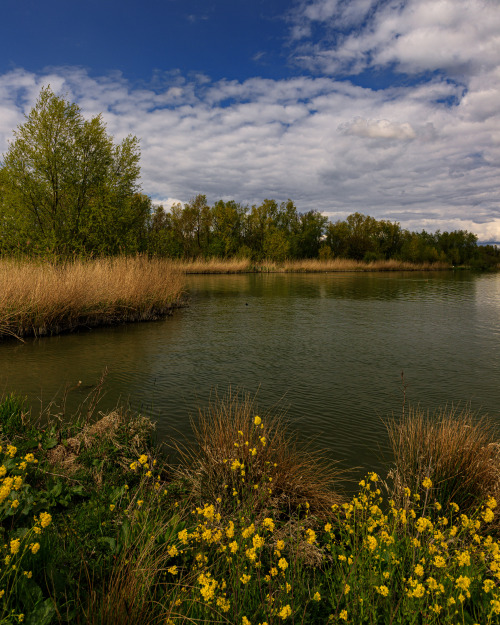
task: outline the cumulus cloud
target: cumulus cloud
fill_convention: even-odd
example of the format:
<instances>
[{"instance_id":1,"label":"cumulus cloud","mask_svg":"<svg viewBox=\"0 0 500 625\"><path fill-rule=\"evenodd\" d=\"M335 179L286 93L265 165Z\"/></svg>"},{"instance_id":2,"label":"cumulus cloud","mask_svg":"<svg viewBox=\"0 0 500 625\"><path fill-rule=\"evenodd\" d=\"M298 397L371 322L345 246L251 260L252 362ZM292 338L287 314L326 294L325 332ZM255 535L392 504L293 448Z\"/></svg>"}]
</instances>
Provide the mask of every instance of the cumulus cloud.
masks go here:
<instances>
[{"instance_id":1,"label":"cumulus cloud","mask_svg":"<svg viewBox=\"0 0 500 625\"><path fill-rule=\"evenodd\" d=\"M341 125L340 130L347 135L352 135L369 138L380 139L411 140L416 138L416 134L410 123L397 123L386 120L367 120L359 117L354 120Z\"/></svg>"},{"instance_id":2,"label":"cumulus cloud","mask_svg":"<svg viewBox=\"0 0 500 625\"><path fill-rule=\"evenodd\" d=\"M500 52L500 13L497 0L408 0L400 2L361 0L309 0L300 3L298 8L291 15L292 26L291 35L293 39L305 39L302 46L297 48L295 60L305 66L331 75L340 72L355 73L372 67L389 65L398 71L410 74L431 71L445 71L456 76L471 75L497 66ZM314 24L321 24L324 32L323 38L314 38L308 42L307 37L315 33Z\"/></svg>"}]
</instances>

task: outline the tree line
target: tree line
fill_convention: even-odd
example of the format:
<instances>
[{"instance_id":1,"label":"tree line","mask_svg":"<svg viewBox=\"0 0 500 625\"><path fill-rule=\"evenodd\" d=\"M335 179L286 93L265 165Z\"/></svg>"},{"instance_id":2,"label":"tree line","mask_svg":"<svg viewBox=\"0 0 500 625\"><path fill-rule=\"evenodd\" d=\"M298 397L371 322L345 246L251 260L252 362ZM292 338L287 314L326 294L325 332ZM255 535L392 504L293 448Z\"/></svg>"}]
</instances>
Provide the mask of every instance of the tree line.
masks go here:
<instances>
[{"instance_id":1,"label":"tree line","mask_svg":"<svg viewBox=\"0 0 500 625\"><path fill-rule=\"evenodd\" d=\"M431 233L408 231L396 222L381 220L356 212L345 219L333 222L316 210L299 212L291 199L280 203L270 199L249 207L237 202L220 200L209 206L205 195L198 195L186 204L174 204L169 211L153 204L150 197L142 193L139 182L139 140L130 135L117 145L107 132L101 114L86 121L77 105L57 96L47 87L42 90L36 103L23 124L17 128L0 165L0 254L55 255L108 255L142 253L175 258L215 257L224 258L241 257L254 261L314 258L343 258L369 261L383 259L395 259L413 262L446 262L455 265L490 266L500 263L500 250L495 246L479 246L477 236L464 230Z\"/></svg>"}]
</instances>

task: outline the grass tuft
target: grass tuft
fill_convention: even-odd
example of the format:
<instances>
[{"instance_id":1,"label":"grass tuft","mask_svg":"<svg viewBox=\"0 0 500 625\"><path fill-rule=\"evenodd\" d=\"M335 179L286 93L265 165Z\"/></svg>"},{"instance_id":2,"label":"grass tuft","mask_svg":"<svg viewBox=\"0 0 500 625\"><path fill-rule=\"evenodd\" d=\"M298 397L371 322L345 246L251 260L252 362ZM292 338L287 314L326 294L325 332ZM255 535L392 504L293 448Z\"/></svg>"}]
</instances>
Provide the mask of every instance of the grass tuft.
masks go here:
<instances>
[{"instance_id":1,"label":"grass tuft","mask_svg":"<svg viewBox=\"0 0 500 625\"><path fill-rule=\"evenodd\" d=\"M339 504L343 498L337 493L343 472L331 462L326 461L321 455L305 446L300 447L295 436L287 430L283 414L267 414L261 419L256 416L255 400L249 393L229 391L221 397L216 394L205 410L200 410L197 422L192 423L195 440L195 445L184 447L173 443L182 461L177 473L187 480L194 497L214 500L222 494L228 502L235 499L243 508L250 504L262 511L269 508L293 511L308 505L312 514L325 514L333 504Z\"/></svg>"},{"instance_id":2,"label":"grass tuft","mask_svg":"<svg viewBox=\"0 0 500 625\"><path fill-rule=\"evenodd\" d=\"M496 441L496 433L492 423L485 418L479 418L467 408L459 412L455 409L443 409L432 416L418 408L412 408L399 420L392 420L386 424L393 453L395 466L392 475L394 482L394 496L399 500L403 499L405 487L413 491L420 489L425 478L431 478L433 485L433 495L444 507L453 501L466 513L476 508L491 495L496 497L500 491L500 449Z\"/></svg>"}]
</instances>

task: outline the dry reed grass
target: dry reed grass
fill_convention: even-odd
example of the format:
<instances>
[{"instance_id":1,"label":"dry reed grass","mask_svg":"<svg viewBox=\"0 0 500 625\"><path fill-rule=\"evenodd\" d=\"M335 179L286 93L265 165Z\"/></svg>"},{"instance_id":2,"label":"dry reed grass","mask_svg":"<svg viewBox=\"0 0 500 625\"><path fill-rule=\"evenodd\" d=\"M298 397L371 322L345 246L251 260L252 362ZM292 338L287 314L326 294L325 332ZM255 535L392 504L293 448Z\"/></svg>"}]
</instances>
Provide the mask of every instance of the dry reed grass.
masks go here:
<instances>
[{"instance_id":1,"label":"dry reed grass","mask_svg":"<svg viewBox=\"0 0 500 625\"><path fill-rule=\"evenodd\" d=\"M399 421L393 420L386 424L395 461L395 467L391 474L394 480L394 495L397 500L402 500L404 488L408 487L413 492L418 492L425 477L430 477L433 484L432 495L444 506L452 502L457 503L462 511L466 513L474 509L491 495L497 497L500 492L500 449L493 425L485 418L479 418L467 408L459 412L455 409L443 409L433 416L419 409L411 408Z\"/></svg>"},{"instance_id":2,"label":"dry reed grass","mask_svg":"<svg viewBox=\"0 0 500 625\"><path fill-rule=\"evenodd\" d=\"M266 260L255 263L246 259L224 259L213 258L209 259L195 259L187 261L176 261L176 266L187 274L247 273L310 273L351 271L362 272L385 271L430 271L450 269L450 265L443 263L413 263L395 260L383 260L366 263L367 262L339 258L327 260L311 259L291 260L280 263L270 260Z\"/></svg>"},{"instance_id":3,"label":"dry reed grass","mask_svg":"<svg viewBox=\"0 0 500 625\"><path fill-rule=\"evenodd\" d=\"M257 511L274 510L296 510L300 506L304 511L309 503L310 512L317 515L331 513L331 506L343 502L338 490L344 472L307 446L299 447L296 437L288 433L283 413L262 415L262 428L254 424L256 413L255 400L247 393L230 390L220 398L217 393L210 401L208 408L199 411L198 421L192 424L196 443L182 448L177 441L172 443L181 459L176 475L187 481L193 496L199 500L212 501L222 497L222 504L233 505L232 488L237 487L241 472L232 470L232 463L237 460L244 464L245 477L239 489L240 505L244 508L250 506ZM261 437L265 437L265 445L261 444ZM258 452L252 456L253 447ZM258 490L254 490L254 485L259 485Z\"/></svg>"},{"instance_id":4,"label":"dry reed grass","mask_svg":"<svg viewBox=\"0 0 500 625\"><path fill-rule=\"evenodd\" d=\"M55 334L80 328L131 321L156 319L167 314L182 302L183 290L183 274L171 261L154 259L138 256L70 262L63 264L42 263L26 260L0 260L0 337Z\"/></svg>"},{"instance_id":5,"label":"dry reed grass","mask_svg":"<svg viewBox=\"0 0 500 625\"><path fill-rule=\"evenodd\" d=\"M87 604L81 606L81 613L78 622L87 625L150 625L168 622L172 612L171 601L158 601L157 596L164 599L166 586L163 580L169 556L164 545L159 546L155 542L155 536L150 534L152 526L146 523L144 528L131 547L123 551L117 558L113 569L102 590L93 589L93 581L89 580L91 591ZM155 533L161 534L168 530L168 524L157 523L153 526Z\"/></svg>"},{"instance_id":6,"label":"dry reed grass","mask_svg":"<svg viewBox=\"0 0 500 625\"><path fill-rule=\"evenodd\" d=\"M234 258L230 259L224 259L216 258L202 259L204 258L185 260L178 260L174 261L177 268L184 273L189 274L215 274L238 273L245 273L253 271L251 262L247 259Z\"/></svg>"}]
</instances>

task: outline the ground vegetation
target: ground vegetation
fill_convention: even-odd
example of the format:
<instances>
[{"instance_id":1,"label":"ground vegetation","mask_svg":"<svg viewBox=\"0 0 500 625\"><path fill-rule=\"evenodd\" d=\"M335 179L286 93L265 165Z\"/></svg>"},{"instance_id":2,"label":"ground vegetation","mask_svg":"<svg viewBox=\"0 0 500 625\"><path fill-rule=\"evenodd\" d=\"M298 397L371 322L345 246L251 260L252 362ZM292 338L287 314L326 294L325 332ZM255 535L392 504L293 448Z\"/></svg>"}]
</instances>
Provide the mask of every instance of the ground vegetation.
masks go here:
<instances>
[{"instance_id":1,"label":"ground vegetation","mask_svg":"<svg viewBox=\"0 0 500 625\"><path fill-rule=\"evenodd\" d=\"M154 440L154 427L149 419L118 410L99 414L95 390L72 419L55 409L35 419L24 401L15 395L5 396L0 404L1 443L0 522L2 558L0 572L0 622L48 625L59 623L140 624L222 623L248 625L299 623L406 624L491 624L500 622L500 538L498 520L499 480L473 480L477 462L483 462L484 448L496 442L483 420L470 427L474 415L444 411L425 421L415 412L391 423L395 459L388 479L371 472L359 482L355 494L342 493L338 466L325 464L289 439L284 415L260 414L249 397L232 393L213 402L196 424L196 435L174 462L163 454ZM454 464L468 479L450 487ZM405 429L412 438L413 456L406 458ZM487 459L498 475L498 459L492 454ZM438 430L442 436L428 449L429 438ZM460 445L452 427L459 429ZM417 461L417 473L408 473Z\"/></svg>"}]
</instances>

